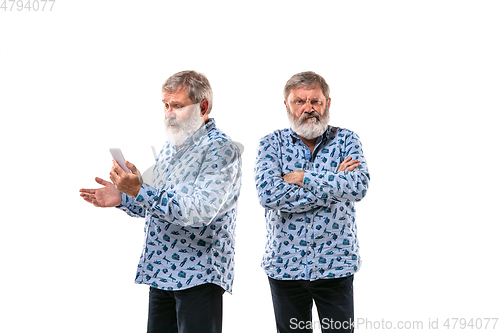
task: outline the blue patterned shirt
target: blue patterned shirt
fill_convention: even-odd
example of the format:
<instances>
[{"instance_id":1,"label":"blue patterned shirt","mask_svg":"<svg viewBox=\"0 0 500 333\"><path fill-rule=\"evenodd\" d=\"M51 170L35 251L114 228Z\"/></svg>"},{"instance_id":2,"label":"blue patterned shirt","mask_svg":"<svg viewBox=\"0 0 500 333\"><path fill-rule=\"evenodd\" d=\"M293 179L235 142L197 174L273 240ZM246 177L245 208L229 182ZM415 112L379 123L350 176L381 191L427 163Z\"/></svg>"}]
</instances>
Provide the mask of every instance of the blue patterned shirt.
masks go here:
<instances>
[{"instance_id":1,"label":"blue patterned shirt","mask_svg":"<svg viewBox=\"0 0 500 333\"><path fill-rule=\"evenodd\" d=\"M269 277L282 280L315 280L325 278L338 278L348 276L356 272L361 264L358 247L355 207L355 202L359 201L365 196L370 179L360 140L354 132L345 129L328 126L324 134L318 138L312 155L309 149L291 129L278 130L261 139L255 169L255 180L260 204L264 207L267 225L267 241L262 266ZM360 161L362 165L355 171L337 172L338 165L349 156ZM283 181L283 175L296 170L304 170L303 187Z\"/></svg>"},{"instance_id":2,"label":"blue patterned shirt","mask_svg":"<svg viewBox=\"0 0 500 333\"><path fill-rule=\"evenodd\" d=\"M153 172L152 185L143 184L136 198L123 194L120 209L132 216L145 217L145 228L146 240L137 270L136 283L144 283L159 289L170 290L181 290L207 283L214 283L231 293L234 275L234 233L238 199L241 183L241 157L239 149L226 135L216 128L214 120L210 119L208 123L186 141L182 148L166 143L159 154Z\"/></svg>"}]
</instances>

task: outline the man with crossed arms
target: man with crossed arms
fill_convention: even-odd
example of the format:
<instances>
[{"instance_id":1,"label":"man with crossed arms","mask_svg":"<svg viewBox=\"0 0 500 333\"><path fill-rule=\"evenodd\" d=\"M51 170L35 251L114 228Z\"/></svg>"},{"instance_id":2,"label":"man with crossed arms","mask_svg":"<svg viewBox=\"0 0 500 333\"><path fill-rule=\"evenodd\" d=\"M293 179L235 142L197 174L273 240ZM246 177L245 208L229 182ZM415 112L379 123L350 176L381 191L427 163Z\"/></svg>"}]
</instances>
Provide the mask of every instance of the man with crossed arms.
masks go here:
<instances>
[{"instance_id":1,"label":"man with crossed arms","mask_svg":"<svg viewBox=\"0 0 500 333\"><path fill-rule=\"evenodd\" d=\"M255 179L260 203L264 207L267 225L267 241L262 266L269 278L278 332L311 332L315 326L312 322L312 305L314 301L318 310L322 332L351 332L354 314L353 297L353 276L359 269L361 263L359 255L355 211L355 204L365 196L370 179L366 162L358 136L353 131L328 125L330 103L329 86L321 76L313 72L303 72L292 76L285 85L284 92L285 104L291 128L275 131L261 139L255 169Z\"/></svg>"}]
</instances>

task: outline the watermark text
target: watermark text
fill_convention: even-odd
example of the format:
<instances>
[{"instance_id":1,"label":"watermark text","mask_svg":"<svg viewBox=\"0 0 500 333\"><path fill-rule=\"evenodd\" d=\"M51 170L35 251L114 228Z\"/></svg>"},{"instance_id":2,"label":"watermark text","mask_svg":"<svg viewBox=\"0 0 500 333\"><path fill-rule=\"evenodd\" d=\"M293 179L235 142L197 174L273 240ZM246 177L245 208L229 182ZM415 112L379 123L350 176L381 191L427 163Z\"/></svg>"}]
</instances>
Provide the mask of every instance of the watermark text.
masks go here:
<instances>
[{"instance_id":1,"label":"watermark text","mask_svg":"<svg viewBox=\"0 0 500 333\"><path fill-rule=\"evenodd\" d=\"M371 320L364 318L349 319L348 321L338 321L327 318L322 318L321 320L307 321L300 321L296 318L290 318L290 328L293 330L315 329L320 330L342 329L379 330L463 330L495 330L498 326L499 318L488 318L430 318L427 320L400 320L398 321L382 319L376 320Z\"/></svg>"},{"instance_id":2,"label":"watermark text","mask_svg":"<svg viewBox=\"0 0 500 333\"><path fill-rule=\"evenodd\" d=\"M0 0L0 11L30 11L52 11L56 0Z\"/></svg>"}]
</instances>

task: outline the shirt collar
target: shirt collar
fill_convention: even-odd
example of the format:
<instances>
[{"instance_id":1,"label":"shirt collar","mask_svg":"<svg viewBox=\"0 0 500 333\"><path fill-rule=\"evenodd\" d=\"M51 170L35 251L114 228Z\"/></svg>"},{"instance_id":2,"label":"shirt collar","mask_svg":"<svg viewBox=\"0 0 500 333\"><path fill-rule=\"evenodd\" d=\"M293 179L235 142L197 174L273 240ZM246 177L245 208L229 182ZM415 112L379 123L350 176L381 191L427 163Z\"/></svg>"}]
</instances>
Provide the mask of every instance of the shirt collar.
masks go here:
<instances>
[{"instance_id":1,"label":"shirt collar","mask_svg":"<svg viewBox=\"0 0 500 333\"><path fill-rule=\"evenodd\" d=\"M186 140L186 144L184 145L198 144L202 139L205 134L209 132L214 128L215 128L215 121L213 118L209 118L209 120L207 123L200 127L200 129L187 139Z\"/></svg>"}]
</instances>

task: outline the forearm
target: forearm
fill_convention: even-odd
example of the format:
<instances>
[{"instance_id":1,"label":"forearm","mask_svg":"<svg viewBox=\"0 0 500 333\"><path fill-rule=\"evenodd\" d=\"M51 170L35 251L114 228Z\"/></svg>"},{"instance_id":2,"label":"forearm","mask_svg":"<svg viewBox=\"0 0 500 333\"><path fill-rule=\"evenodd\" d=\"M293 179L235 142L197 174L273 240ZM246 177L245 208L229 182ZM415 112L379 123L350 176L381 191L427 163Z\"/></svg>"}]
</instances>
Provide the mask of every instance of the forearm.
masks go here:
<instances>
[{"instance_id":1,"label":"forearm","mask_svg":"<svg viewBox=\"0 0 500 333\"><path fill-rule=\"evenodd\" d=\"M345 171L330 171L322 170L313 171L309 170L305 171L303 182L303 187L313 193L316 197L321 198L330 202L349 201L359 201L363 199L368 189L370 178L368 168L359 137L354 132L350 132L345 136L345 140L341 155L341 162L339 166L340 170L347 170ZM345 161L347 166L350 164L357 167L354 169L342 167Z\"/></svg>"},{"instance_id":2,"label":"forearm","mask_svg":"<svg viewBox=\"0 0 500 333\"><path fill-rule=\"evenodd\" d=\"M311 193L300 186L286 182L283 178L282 169L280 161L280 148L274 141L273 137L268 137L261 140L254 171L255 175L255 183L260 204L265 208L286 212L293 213L306 211L326 205L325 201L316 197Z\"/></svg>"},{"instance_id":3,"label":"forearm","mask_svg":"<svg viewBox=\"0 0 500 333\"><path fill-rule=\"evenodd\" d=\"M199 161L203 161L198 168L186 172L183 167L178 170L174 170L170 176L162 175L171 181L169 186L159 189L143 183L135 202L145 208L154 217L167 222L189 226L204 226L209 224L220 215L233 206L238 196L241 185L241 159L237 147L226 143L213 149L202 159L200 156Z\"/></svg>"},{"instance_id":4,"label":"forearm","mask_svg":"<svg viewBox=\"0 0 500 333\"><path fill-rule=\"evenodd\" d=\"M315 172L307 171L305 172L303 184L304 188L311 192L315 197L332 202L347 201L359 201L363 199L367 192L370 178L369 175L368 170L362 167L359 171L325 172Z\"/></svg>"},{"instance_id":5,"label":"forearm","mask_svg":"<svg viewBox=\"0 0 500 333\"><path fill-rule=\"evenodd\" d=\"M285 182L281 177L271 177L266 179L264 174L256 178L256 185L260 204L265 208L291 213L298 213L317 208L323 206L327 206L326 201L313 195L314 194L299 186Z\"/></svg>"},{"instance_id":6,"label":"forearm","mask_svg":"<svg viewBox=\"0 0 500 333\"><path fill-rule=\"evenodd\" d=\"M194 192L190 194L174 189L157 189L145 184L143 184L135 201L146 210L154 217L162 221L181 225L198 227L208 225L218 216L228 210L237 199L239 192L239 184L232 186L226 190L214 190L197 188Z\"/></svg>"}]
</instances>

